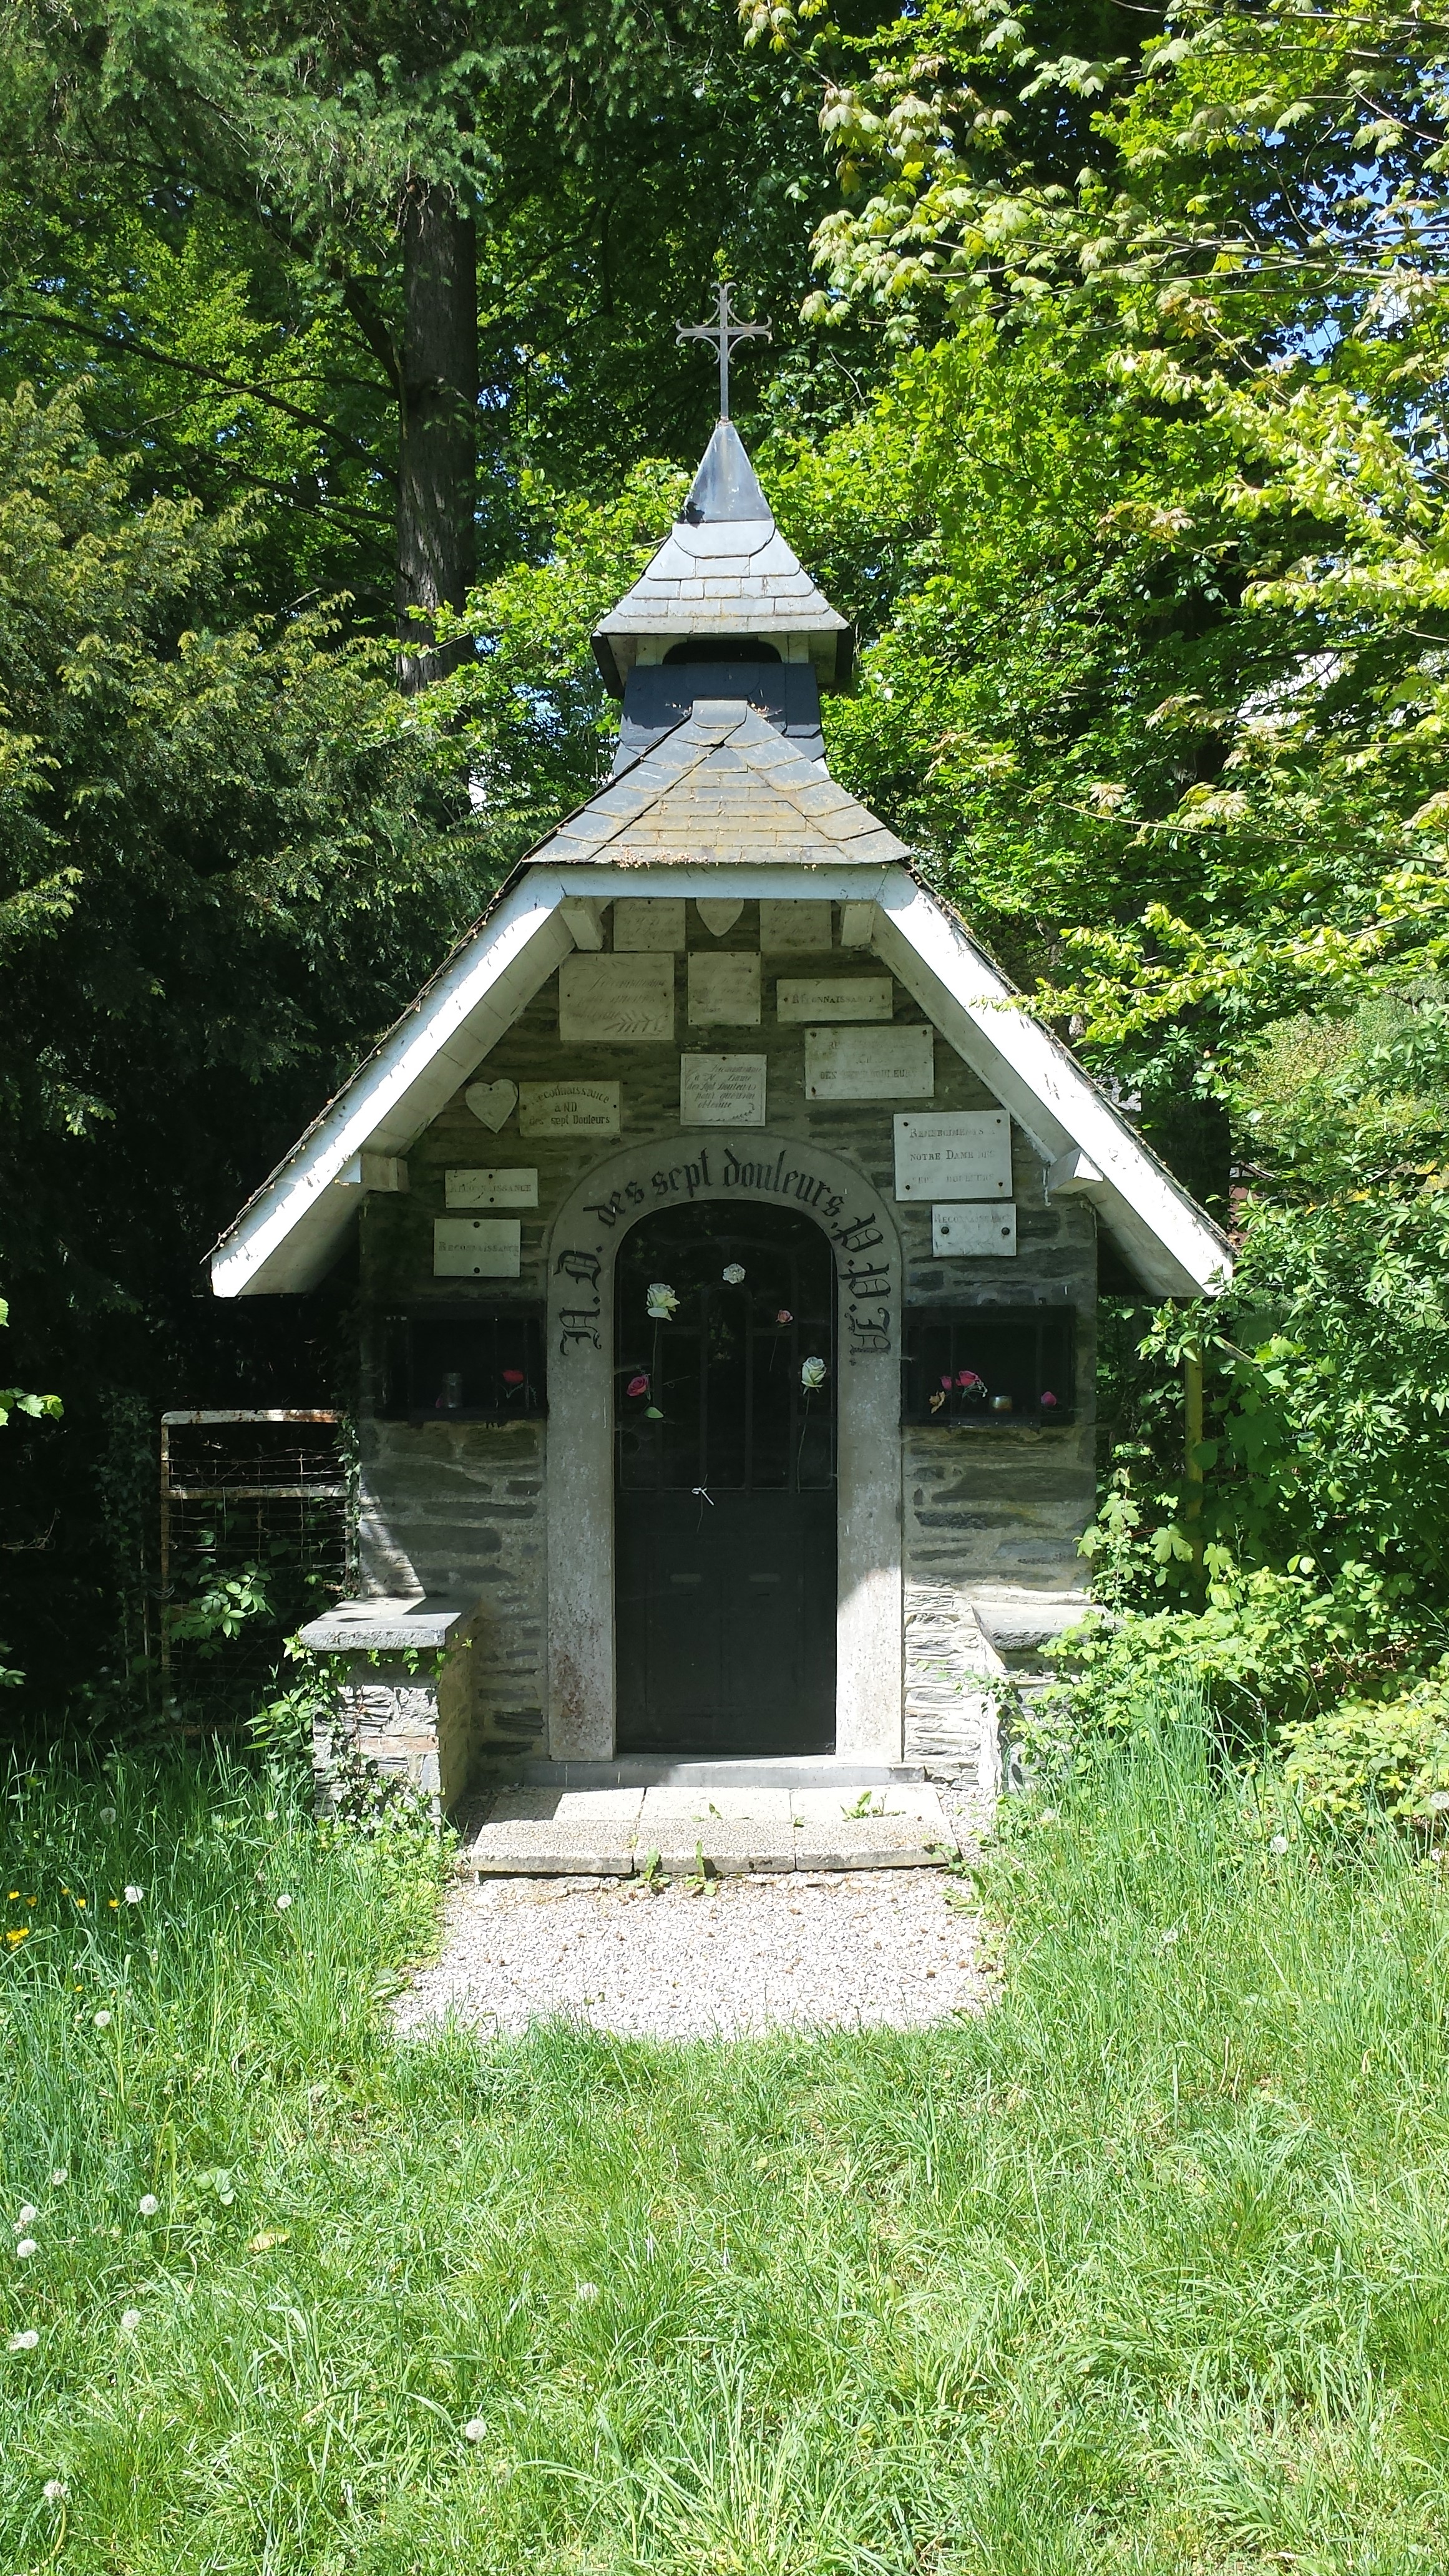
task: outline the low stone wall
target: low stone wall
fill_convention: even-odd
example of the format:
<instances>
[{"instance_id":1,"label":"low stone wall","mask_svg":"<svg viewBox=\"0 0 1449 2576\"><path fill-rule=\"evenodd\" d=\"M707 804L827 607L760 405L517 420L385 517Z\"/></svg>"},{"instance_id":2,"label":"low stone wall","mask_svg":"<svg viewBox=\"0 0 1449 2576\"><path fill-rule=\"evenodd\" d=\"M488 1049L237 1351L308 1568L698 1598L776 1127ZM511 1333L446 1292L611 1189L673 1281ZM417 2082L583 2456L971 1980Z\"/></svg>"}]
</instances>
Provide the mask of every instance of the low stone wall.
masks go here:
<instances>
[{"instance_id":1,"label":"low stone wall","mask_svg":"<svg viewBox=\"0 0 1449 2576\"><path fill-rule=\"evenodd\" d=\"M347 1603L301 1630L301 1644L328 1662L336 1678L332 1703L314 1722L313 1762L318 1814L334 1814L378 1786L410 1792L422 1799L438 1820L452 1810L466 1793L475 1752L479 1609L425 1600Z\"/></svg>"}]
</instances>

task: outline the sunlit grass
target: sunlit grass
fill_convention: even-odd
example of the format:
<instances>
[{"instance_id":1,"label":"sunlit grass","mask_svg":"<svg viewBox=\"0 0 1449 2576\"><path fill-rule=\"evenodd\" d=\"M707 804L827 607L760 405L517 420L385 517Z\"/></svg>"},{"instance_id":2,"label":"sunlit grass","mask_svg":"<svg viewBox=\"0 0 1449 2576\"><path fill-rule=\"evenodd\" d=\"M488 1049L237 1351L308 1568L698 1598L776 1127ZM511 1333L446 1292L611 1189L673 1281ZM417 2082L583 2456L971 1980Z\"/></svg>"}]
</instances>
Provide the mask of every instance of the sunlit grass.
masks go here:
<instances>
[{"instance_id":1,"label":"sunlit grass","mask_svg":"<svg viewBox=\"0 0 1449 2576\"><path fill-rule=\"evenodd\" d=\"M1169 1729L1002 1856L992 1896L1008 1923L1004 1996L983 2022L935 2031L664 2049L549 2027L525 2042L392 2042L380 1999L433 1924L438 1868L424 1844L325 1848L275 1784L117 1769L89 1784L55 1774L18 1791L0 1900L27 1928L4 1965L4 2172L9 2253L0 2344L0 2569L168 2576L653 2569L727 2576L1289 2569L1382 2576L1449 2566L1449 2092L1445 2079L1446 1909L1439 1878L1388 1843L1354 1864L1268 1843Z\"/></svg>"}]
</instances>

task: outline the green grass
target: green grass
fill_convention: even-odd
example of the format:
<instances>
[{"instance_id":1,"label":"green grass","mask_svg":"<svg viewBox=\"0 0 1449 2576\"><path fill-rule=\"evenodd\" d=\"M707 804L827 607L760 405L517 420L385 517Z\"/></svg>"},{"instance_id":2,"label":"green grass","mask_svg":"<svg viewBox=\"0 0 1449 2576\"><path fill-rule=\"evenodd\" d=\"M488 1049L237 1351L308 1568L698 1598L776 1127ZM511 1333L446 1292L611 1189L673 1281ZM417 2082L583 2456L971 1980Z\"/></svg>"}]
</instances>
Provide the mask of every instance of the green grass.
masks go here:
<instances>
[{"instance_id":1,"label":"green grass","mask_svg":"<svg viewBox=\"0 0 1449 2576\"><path fill-rule=\"evenodd\" d=\"M31 1927L5 1958L1 2047L6 2234L33 2203L33 2257L0 2256L0 2576L216 2576L668 2570L708 2576L1078 2576L1078 2571L1442 2571L1449 2563L1449 2102L1445 2079L1446 1899L1440 1876L1386 1843L1353 1860L1270 1850L1239 1802L1206 1785L1191 1736L1167 1732L1049 1820L1024 1824L992 1891L1007 1926L1003 1998L980 2024L934 2032L663 2049L545 2028L527 2042L392 2044L379 2002L434 1920L437 1863L424 1846L326 1848L274 1788L235 1772L30 1779L13 1796L3 1911Z\"/></svg>"}]
</instances>

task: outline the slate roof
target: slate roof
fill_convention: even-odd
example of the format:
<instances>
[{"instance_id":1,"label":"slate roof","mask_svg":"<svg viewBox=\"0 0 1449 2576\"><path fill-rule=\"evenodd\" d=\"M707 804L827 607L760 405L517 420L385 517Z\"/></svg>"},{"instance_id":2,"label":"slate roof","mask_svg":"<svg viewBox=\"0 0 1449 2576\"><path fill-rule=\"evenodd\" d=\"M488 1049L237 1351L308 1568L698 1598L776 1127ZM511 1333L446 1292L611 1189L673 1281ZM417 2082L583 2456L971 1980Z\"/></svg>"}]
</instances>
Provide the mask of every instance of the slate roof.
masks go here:
<instances>
[{"instance_id":1,"label":"slate roof","mask_svg":"<svg viewBox=\"0 0 1449 2576\"><path fill-rule=\"evenodd\" d=\"M743 701L698 699L690 715L539 845L532 857L541 862L578 861L633 864L687 861L887 864L905 859L905 846L870 812Z\"/></svg>"},{"instance_id":2,"label":"slate roof","mask_svg":"<svg viewBox=\"0 0 1449 2576\"><path fill-rule=\"evenodd\" d=\"M829 605L781 535L733 424L721 421L713 434L684 511L642 576L595 630L594 649L607 684L618 693L634 658L634 645L642 637L665 637L674 642L738 635L808 638L824 683L843 676L848 666L849 621Z\"/></svg>"}]
</instances>

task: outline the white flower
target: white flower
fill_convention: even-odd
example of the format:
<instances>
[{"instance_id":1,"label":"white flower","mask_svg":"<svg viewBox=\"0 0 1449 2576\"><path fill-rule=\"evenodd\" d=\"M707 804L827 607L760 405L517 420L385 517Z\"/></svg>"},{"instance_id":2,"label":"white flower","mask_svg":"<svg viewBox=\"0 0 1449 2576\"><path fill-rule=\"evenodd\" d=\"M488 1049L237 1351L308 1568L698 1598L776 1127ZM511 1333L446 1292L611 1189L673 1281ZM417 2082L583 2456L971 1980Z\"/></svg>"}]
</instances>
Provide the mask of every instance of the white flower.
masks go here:
<instances>
[{"instance_id":1,"label":"white flower","mask_svg":"<svg viewBox=\"0 0 1449 2576\"><path fill-rule=\"evenodd\" d=\"M140 2215L147 2218L154 2217L158 2212L161 2204L155 2195L148 2193L141 2197L138 2206Z\"/></svg>"},{"instance_id":2,"label":"white flower","mask_svg":"<svg viewBox=\"0 0 1449 2576\"><path fill-rule=\"evenodd\" d=\"M283 1893L278 1895L275 1901L275 1909L280 1913L284 1913L291 1908L293 1901L291 1894Z\"/></svg>"},{"instance_id":3,"label":"white flower","mask_svg":"<svg viewBox=\"0 0 1449 2576\"><path fill-rule=\"evenodd\" d=\"M18 2242L15 2248L17 2259L24 2261L33 2257L39 2250L37 2241L28 2237L23 2237Z\"/></svg>"},{"instance_id":4,"label":"white flower","mask_svg":"<svg viewBox=\"0 0 1449 2576\"><path fill-rule=\"evenodd\" d=\"M53 2478L44 2483L42 2493L45 2500L52 2503L65 2501L68 2496L68 2488L65 2482L58 2478Z\"/></svg>"},{"instance_id":5,"label":"white flower","mask_svg":"<svg viewBox=\"0 0 1449 2576\"><path fill-rule=\"evenodd\" d=\"M738 1263L732 1263L724 1268L722 1275L724 1283L734 1286L742 1283L746 1276L744 1266Z\"/></svg>"},{"instance_id":6,"label":"white flower","mask_svg":"<svg viewBox=\"0 0 1449 2576\"><path fill-rule=\"evenodd\" d=\"M17 2229L22 2231L33 2223L38 2215L37 2207L27 2203L21 2207L15 2224Z\"/></svg>"},{"instance_id":7,"label":"white flower","mask_svg":"<svg viewBox=\"0 0 1449 2576\"><path fill-rule=\"evenodd\" d=\"M114 1823L117 1819L117 1810L112 1806L99 1811L99 1821L105 1824Z\"/></svg>"},{"instance_id":8,"label":"white flower","mask_svg":"<svg viewBox=\"0 0 1449 2576\"><path fill-rule=\"evenodd\" d=\"M53 2170L50 2177L51 2188L61 2188L69 2181L68 2168L60 2167Z\"/></svg>"},{"instance_id":9,"label":"white flower","mask_svg":"<svg viewBox=\"0 0 1449 2576\"><path fill-rule=\"evenodd\" d=\"M123 1890L124 1902L129 1905L137 1905L143 1901L144 1891L139 1885L127 1884Z\"/></svg>"},{"instance_id":10,"label":"white flower","mask_svg":"<svg viewBox=\"0 0 1449 2576\"><path fill-rule=\"evenodd\" d=\"M669 1283L657 1282L649 1284L646 1294L646 1313L655 1320L671 1320L679 1304L678 1296Z\"/></svg>"},{"instance_id":11,"label":"white flower","mask_svg":"<svg viewBox=\"0 0 1449 2576\"><path fill-rule=\"evenodd\" d=\"M826 1364L823 1359L814 1356L805 1358L801 1366L801 1386L806 1392L818 1390L824 1383L827 1372Z\"/></svg>"},{"instance_id":12,"label":"white flower","mask_svg":"<svg viewBox=\"0 0 1449 2576\"><path fill-rule=\"evenodd\" d=\"M133 2336L142 2321L142 2312L134 2308L129 2308L122 2312L120 2320L120 2331L124 2336Z\"/></svg>"},{"instance_id":13,"label":"white flower","mask_svg":"<svg viewBox=\"0 0 1449 2576\"><path fill-rule=\"evenodd\" d=\"M1280 1856L1287 1853L1289 1846L1288 1837L1280 1832L1272 1837L1269 1846L1270 1852Z\"/></svg>"},{"instance_id":14,"label":"white flower","mask_svg":"<svg viewBox=\"0 0 1449 2576\"><path fill-rule=\"evenodd\" d=\"M486 2436L488 2427L484 2419L475 2417L468 2420L462 2427L463 2438L475 2443L483 2440Z\"/></svg>"},{"instance_id":15,"label":"white flower","mask_svg":"<svg viewBox=\"0 0 1449 2576\"><path fill-rule=\"evenodd\" d=\"M598 2284L585 2280L576 2284L575 2297L578 2302L588 2304L596 2303L600 2296Z\"/></svg>"},{"instance_id":16,"label":"white flower","mask_svg":"<svg viewBox=\"0 0 1449 2576\"><path fill-rule=\"evenodd\" d=\"M11 2334L7 2348L10 2353L35 2350L38 2346L39 2340L38 2332L32 2328Z\"/></svg>"},{"instance_id":17,"label":"white flower","mask_svg":"<svg viewBox=\"0 0 1449 2576\"><path fill-rule=\"evenodd\" d=\"M1161 1936L1161 1944L1164 1948L1176 1943L1180 1936L1180 1927L1174 1927L1165 1931Z\"/></svg>"},{"instance_id":18,"label":"white flower","mask_svg":"<svg viewBox=\"0 0 1449 2576\"><path fill-rule=\"evenodd\" d=\"M102 2009L96 2012L93 2018L94 2027L99 2030L103 2030L109 2027L112 2021L111 2011Z\"/></svg>"}]
</instances>

